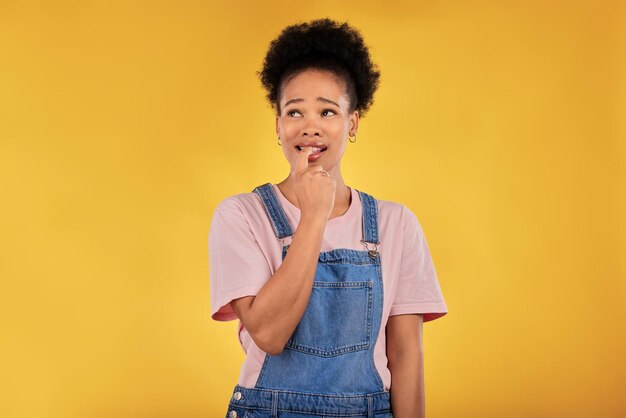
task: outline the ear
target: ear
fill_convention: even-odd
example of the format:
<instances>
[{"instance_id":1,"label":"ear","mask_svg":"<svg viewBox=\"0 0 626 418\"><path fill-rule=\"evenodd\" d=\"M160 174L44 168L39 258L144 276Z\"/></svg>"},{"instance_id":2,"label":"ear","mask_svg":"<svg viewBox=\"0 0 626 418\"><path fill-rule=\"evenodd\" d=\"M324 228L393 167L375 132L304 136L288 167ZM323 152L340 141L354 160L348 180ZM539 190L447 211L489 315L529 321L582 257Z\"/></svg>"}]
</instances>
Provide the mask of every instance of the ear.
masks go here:
<instances>
[{"instance_id":1,"label":"ear","mask_svg":"<svg viewBox=\"0 0 626 418\"><path fill-rule=\"evenodd\" d=\"M279 137L279 117L280 116L276 115L275 120L275 124L276 136Z\"/></svg>"},{"instance_id":2,"label":"ear","mask_svg":"<svg viewBox=\"0 0 626 418\"><path fill-rule=\"evenodd\" d=\"M355 134L358 130L359 115L358 111L355 110L350 116L350 131L348 132Z\"/></svg>"}]
</instances>

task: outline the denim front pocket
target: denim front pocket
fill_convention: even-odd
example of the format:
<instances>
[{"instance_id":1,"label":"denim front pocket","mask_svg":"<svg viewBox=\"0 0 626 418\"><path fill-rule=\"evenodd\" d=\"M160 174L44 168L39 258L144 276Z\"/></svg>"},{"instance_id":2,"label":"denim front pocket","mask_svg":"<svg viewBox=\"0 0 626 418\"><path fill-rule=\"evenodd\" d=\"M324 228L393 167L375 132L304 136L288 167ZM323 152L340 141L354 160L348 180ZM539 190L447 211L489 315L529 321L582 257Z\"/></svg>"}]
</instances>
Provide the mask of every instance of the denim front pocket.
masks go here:
<instances>
[{"instance_id":1,"label":"denim front pocket","mask_svg":"<svg viewBox=\"0 0 626 418\"><path fill-rule=\"evenodd\" d=\"M300 322L285 347L294 350L320 356L328 357L356 351L368 349L370 345L370 331L372 311L372 281L329 282L315 281L313 285L311 295L306 309Z\"/></svg>"}]
</instances>

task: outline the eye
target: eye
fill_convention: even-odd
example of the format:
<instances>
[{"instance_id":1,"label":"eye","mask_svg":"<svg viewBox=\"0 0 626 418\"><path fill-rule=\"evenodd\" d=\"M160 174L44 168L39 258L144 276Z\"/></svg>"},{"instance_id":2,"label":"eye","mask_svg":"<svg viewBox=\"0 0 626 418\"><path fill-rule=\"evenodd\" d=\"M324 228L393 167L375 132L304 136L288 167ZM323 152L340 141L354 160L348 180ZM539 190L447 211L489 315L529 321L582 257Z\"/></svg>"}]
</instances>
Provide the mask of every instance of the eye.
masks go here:
<instances>
[{"instance_id":1,"label":"eye","mask_svg":"<svg viewBox=\"0 0 626 418\"><path fill-rule=\"evenodd\" d=\"M323 114L327 112L331 112L333 114L337 114L331 109L326 109L321 113Z\"/></svg>"},{"instance_id":2,"label":"eye","mask_svg":"<svg viewBox=\"0 0 626 418\"><path fill-rule=\"evenodd\" d=\"M292 116L293 113L300 113L299 111L295 110L290 110L292 111L288 111L286 114L289 116Z\"/></svg>"}]
</instances>

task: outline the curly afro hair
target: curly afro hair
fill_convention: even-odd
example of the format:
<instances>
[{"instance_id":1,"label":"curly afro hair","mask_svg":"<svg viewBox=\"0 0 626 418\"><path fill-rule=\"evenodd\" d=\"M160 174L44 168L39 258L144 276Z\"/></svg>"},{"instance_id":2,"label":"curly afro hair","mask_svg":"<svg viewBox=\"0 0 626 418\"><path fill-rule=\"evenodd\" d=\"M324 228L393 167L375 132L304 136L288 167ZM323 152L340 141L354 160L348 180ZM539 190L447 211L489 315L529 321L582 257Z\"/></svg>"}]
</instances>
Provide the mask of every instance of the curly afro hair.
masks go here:
<instances>
[{"instance_id":1,"label":"curly afro hair","mask_svg":"<svg viewBox=\"0 0 626 418\"><path fill-rule=\"evenodd\" d=\"M379 85L380 73L376 64L371 61L368 49L359 31L345 23L341 24L328 18L324 18L288 26L270 44L261 70L256 72L267 92L266 98L279 115L281 90L284 83L303 70L314 69L330 71L344 82L349 100L350 111L359 110L359 116L363 117L372 104L374 94Z\"/></svg>"}]
</instances>

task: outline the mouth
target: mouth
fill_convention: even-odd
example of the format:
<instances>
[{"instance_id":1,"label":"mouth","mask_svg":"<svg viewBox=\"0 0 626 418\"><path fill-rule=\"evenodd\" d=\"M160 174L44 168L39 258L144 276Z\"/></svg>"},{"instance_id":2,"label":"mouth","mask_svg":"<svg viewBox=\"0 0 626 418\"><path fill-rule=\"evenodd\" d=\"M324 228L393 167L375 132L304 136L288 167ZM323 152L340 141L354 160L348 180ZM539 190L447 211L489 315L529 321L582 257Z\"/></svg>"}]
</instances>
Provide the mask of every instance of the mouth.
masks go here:
<instances>
[{"instance_id":1,"label":"mouth","mask_svg":"<svg viewBox=\"0 0 626 418\"><path fill-rule=\"evenodd\" d=\"M296 145L295 148L299 151L301 151L303 147L310 147L312 150L311 156L312 155L318 154L324 152L327 148L326 146L321 144L311 145L306 144L302 144L300 145Z\"/></svg>"}]
</instances>

